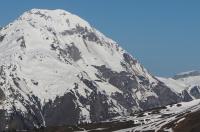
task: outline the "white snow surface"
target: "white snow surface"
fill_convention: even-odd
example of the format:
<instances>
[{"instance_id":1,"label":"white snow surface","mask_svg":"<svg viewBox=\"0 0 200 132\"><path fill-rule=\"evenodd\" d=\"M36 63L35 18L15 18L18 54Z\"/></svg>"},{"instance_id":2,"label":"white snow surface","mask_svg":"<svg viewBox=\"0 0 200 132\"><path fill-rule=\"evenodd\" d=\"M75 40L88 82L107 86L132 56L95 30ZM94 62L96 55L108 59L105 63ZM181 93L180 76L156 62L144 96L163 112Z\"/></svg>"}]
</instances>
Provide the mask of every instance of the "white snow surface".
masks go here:
<instances>
[{"instance_id":1,"label":"white snow surface","mask_svg":"<svg viewBox=\"0 0 200 132\"><path fill-rule=\"evenodd\" d=\"M200 76L190 76L190 77L178 79L177 81L178 81L185 84L186 85L190 87L195 86L200 86Z\"/></svg>"},{"instance_id":2,"label":"white snow surface","mask_svg":"<svg viewBox=\"0 0 200 132\"><path fill-rule=\"evenodd\" d=\"M159 80L163 82L174 91L178 93L180 93L184 90L188 88L188 86L187 85L183 83L173 79L174 78L169 78L157 77Z\"/></svg>"}]
</instances>

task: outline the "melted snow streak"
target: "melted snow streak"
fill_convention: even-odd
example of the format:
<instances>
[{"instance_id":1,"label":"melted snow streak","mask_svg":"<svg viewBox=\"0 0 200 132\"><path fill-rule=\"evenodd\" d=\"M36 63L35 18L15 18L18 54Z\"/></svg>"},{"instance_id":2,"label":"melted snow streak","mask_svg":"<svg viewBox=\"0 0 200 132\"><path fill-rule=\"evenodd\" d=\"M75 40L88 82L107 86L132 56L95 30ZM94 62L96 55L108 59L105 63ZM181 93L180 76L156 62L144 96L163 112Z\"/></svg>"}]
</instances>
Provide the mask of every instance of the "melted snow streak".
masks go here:
<instances>
[{"instance_id":1,"label":"melted snow streak","mask_svg":"<svg viewBox=\"0 0 200 132\"><path fill-rule=\"evenodd\" d=\"M42 126L48 126L65 124L69 125L73 125L85 122L100 122L118 116L129 115L134 112L162 106L183 101L189 101L199 96L197 92L198 88L193 89L191 93L186 92L182 94L179 93L187 87L172 80L168 81L164 79L160 80L150 74L138 61L119 46L116 42L105 36L100 32L94 28L87 22L79 17L63 10L52 10L32 9L22 15L16 20L0 30L0 115L0 130L11 129L27 129L38 128Z\"/></svg>"}]
</instances>

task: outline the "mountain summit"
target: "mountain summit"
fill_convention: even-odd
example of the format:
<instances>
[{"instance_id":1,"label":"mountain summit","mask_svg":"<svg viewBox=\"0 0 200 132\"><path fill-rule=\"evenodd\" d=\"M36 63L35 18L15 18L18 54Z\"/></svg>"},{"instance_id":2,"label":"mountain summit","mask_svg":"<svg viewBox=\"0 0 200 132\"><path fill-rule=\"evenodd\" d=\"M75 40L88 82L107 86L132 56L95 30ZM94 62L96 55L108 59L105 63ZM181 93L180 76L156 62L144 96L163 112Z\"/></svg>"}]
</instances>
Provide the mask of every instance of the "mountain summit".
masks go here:
<instances>
[{"instance_id":1,"label":"mountain summit","mask_svg":"<svg viewBox=\"0 0 200 132\"><path fill-rule=\"evenodd\" d=\"M36 127L58 125L73 125L85 122L97 122L106 120L121 115L128 115L135 111L145 110L183 101L183 97L178 93L174 91L148 72L137 60L124 50L114 41L110 39L94 28L87 22L79 17L63 10L51 10L33 9L26 12L16 20L0 30L0 115L0 130L11 129L31 129Z\"/></svg>"}]
</instances>

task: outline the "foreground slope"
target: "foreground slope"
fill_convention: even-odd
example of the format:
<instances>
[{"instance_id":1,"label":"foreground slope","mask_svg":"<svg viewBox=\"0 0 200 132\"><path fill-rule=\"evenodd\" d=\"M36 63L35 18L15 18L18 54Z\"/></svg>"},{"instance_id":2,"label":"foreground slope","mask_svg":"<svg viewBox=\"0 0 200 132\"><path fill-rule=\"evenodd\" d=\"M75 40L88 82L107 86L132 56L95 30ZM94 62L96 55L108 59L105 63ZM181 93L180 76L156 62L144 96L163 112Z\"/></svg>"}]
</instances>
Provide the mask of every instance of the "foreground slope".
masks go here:
<instances>
[{"instance_id":1,"label":"foreground slope","mask_svg":"<svg viewBox=\"0 0 200 132\"><path fill-rule=\"evenodd\" d=\"M59 125L72 125L84 122L97 122L106 120L118 116L127 115L135 111L148 109L163 106L168 104L180 102L183 98L152 75L142 66L138 62L138 61L125 51L115 42L105 36L97 30L90 26L90 24L77 16L62 10L48 10L35 9L26 12L15 21L0 30L0 123L0 130L9 129L30 129L35 127Z\"/></svg>"},{"instance_id":2,"label":"foreground slope","mask_svg":"<svg viewBox=\"0 0 200 132\"><path fill-rule=\"evenodd\" d=\"M175 104L170 105L162 107L151 109L141 112L133 114L130 116L119 117L112 119L99 123L79 124L81 125L75 126L59 126L49 127L32 130L30 131L38 132L42 131L43 132L52 132L56 131L63 132L67 131L70 132L77 131L98 132L108 132L112 131L121 132L171 132L199 132L200 124L200 115L199 117L200 109L200 101L199 99L197 100L193 100L193 101Z\"/></svg>"}]
</instances>

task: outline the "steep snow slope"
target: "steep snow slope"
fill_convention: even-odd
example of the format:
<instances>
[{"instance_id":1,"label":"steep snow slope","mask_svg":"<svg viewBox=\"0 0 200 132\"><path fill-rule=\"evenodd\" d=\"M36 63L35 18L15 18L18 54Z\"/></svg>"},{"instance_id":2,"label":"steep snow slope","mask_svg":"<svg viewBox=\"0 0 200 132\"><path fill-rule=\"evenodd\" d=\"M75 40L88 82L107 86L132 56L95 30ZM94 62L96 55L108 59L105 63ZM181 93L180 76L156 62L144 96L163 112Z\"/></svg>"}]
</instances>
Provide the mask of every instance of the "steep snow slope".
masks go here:
<instances>
[{"instance_id":1,"label":"steep snow slope","mask_svg":"<svg viewBox=\"0 0 200 132\"><path fill-rule=\"evenodd\" d=\"M138 62L138 61L125 51L115 42L104 35L92 27L85 21L77 16L62 10L46 10L35 9L26 12L15 21L0 30L0 109L0 115L0 130L9 129L29 129L35 127L68 124L77 124L83 122L97 122L121 115L127 115L135 111L148 109L173 103L180 102L183 98L153 76L142 66Z\"/></svg>"},{"instance_id":2,"label":"steep snow slope","mask_svg":"<svg viewBox=\"0 0 200 132\"><path fill-rule=\"evenodd\" d=\"M189 87L187 85L183 83L173 79L174 78L167 78L157 77L160 81L164 82L168 87L172 88L173 91L179 93L180 93Z\"/></svg>"}]
</instances>

